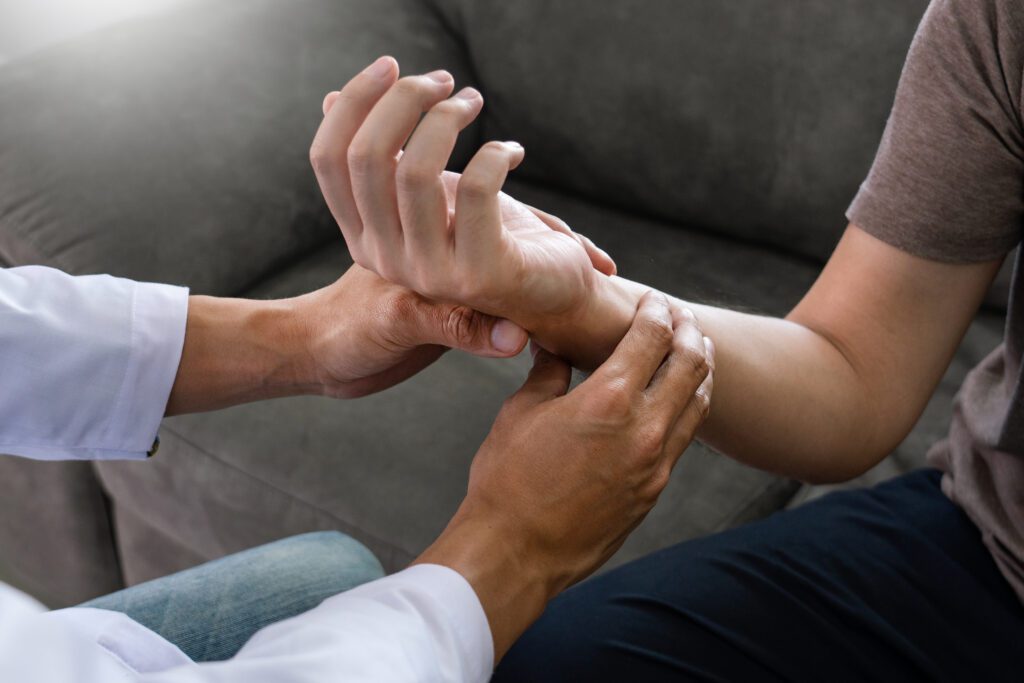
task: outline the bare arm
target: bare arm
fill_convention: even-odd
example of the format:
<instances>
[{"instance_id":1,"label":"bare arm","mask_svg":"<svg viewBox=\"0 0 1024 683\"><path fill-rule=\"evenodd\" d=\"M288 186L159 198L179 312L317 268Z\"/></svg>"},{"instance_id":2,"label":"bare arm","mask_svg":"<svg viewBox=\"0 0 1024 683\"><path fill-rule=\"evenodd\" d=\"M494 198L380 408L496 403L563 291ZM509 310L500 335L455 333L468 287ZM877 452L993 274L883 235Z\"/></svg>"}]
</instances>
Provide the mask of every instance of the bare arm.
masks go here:
<instances>
[{"instance_id":1,"label":"bare arm","mask_svg":"<svg viewBox=\"0 0 1024 683\"><path fill-rule=\"evenodd\" d=\"M357 76L336 96L315 139L311 155L322 187L357 262L434 299L458 301L487 313L509 318L528 330L546 348L587 370L601 365L621 338L645 286L595 271L582 247L563 232L543 228L536 216L499 192L506 176L523 159L523 148L507 143L486 143L458 177L442 173L459 131L478 114L483 101L475 90L449 99L454 83L448 78L409 77L396 82L396 64L383 77ZM851 226L813 289L784 321L688 303L717 348L718 387L710 418L700 436L716 448L756 467L811 481L842 480L864 471L887 454L911 430L952 355L1000 264L950 265L914 257Z\"/></svg>"},{"instance_id":2,"label":"bare arm","mask_svg":"<svg viewBox=\"0 0 1024 683\"><path fill-rule=\"evenodd\" d=\"M355 265L342 278L327 287L299 297L270 301L193 296L190 301L182 356L166 410L167 415L213 410L246 402L277 397L308 394L347 398L367 395L399 383L438 359L449 348L458 348L481 356L502 357L517 355L526 344L526 334L515 325L455 304L431 301Z\"/></svg>"},{"instance_id":3,"label":"bare arm","mask_svg":"<svg viewBox=\"0 0 1024 683\"><path fill-rule=\"evenodd\" d=\"M711 414L699 437L717 449L752 466L809 481L840 481L858 475L886 456L912 429L942 376L999 267L1000 261L966 265L945 264L911 256L851 225L815 285L786 319L763 317L687 302L716 347L716 388ZM598 360L628 323L629 305L648 288L620 278L605 278L590 313L571 328L531 321L530 329L556 351ZM584 350L578 347L588 340L599 342Z\"/></svg>"}]
</instances>

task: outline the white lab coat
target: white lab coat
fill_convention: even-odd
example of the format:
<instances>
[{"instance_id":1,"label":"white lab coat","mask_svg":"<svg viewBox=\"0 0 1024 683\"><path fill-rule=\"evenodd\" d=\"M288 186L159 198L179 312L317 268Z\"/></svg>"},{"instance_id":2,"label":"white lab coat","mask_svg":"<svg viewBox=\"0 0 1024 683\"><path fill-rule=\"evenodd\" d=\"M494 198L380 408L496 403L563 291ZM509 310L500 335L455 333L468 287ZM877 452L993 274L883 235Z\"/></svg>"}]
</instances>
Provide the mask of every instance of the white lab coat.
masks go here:
<instances>
[{"instance_id":1,"label":"white lab coat","mask_svg":"<svg viewBox=\"0 0 1024 683\"><path fill-rule=\"evenodd\" d=\"M267 627L255 634L232 660L193 664L177 647L121 613L79 607L49 612L27 597L0 582L0 681L11 683L81 681L104 683L266 682L369 681L486 681L493 666L493 645L486 616L471 586L455 571L438 565L419 565L333 597L311 611ZM188 290L103 276L72 277L53 269L31 266L0 270L0 452L38 459L144 459L152 447L180 361L188 303Z\"/></svg>"}]
</instances>

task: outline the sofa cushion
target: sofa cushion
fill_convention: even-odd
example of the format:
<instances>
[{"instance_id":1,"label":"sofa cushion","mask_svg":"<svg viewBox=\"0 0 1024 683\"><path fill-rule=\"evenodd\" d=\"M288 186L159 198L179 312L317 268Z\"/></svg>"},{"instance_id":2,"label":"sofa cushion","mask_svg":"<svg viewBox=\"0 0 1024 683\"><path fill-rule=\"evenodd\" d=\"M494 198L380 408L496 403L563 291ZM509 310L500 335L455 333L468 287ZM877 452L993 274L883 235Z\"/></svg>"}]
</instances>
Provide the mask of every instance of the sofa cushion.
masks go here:
<instances>
[{"instance_id":1,"label":"sofa cushion","mask_svg":"<svg viewBox=\"0 0 1024 683\"><path fill-rule=\"evenodd\" d=\"M903 60L927 0L816 0L646 1L588 2L437 0L450 24L465 38L467 49L486 96L485 134L488 139L516 139L526 146L526 157L519 174L595 201L759 243L765 243L825 260L845 224L844 212L871 164L889 111Z\"/></svg>"},{"instance_id":2,"label":"sofa cushion","mask_svg":"<svg viewBox=\"0 0 1024 683\"><path fill-rule=\"evenodd\" d=\"M107 502L91 464L86 462L43 462L0 455L0 580L12 584L34 596L51 608L68 607L122 588L122 580Z\"/></svg>"},{"instance_id":3,"label":"sofa cushion","mask_svg":"<svg viewBox=\"0 0 1024 683\"><path fill-rule=\"evenodd\" d=\"M374 58L388 51L400 59L406 71L449 67L463 83L472 79L459 50L427 6L414 0L223 0L216 2L190 2L169 11L107 28L0 68L0 259L13 264L42 263L75 273L105 272L139 279L181 283L205 293L233 294L333 238L337 231L324 206L308 162L308 148L321 116L320 101Z\"/></svg>"},{"instance_id":4,"label":"sofa cushion","mask_svg":"<svg viewBox=\"0 0 1024 683\"><path fill-rule=\"evenodd\" d=\"M119 533L135 540L153 535L173 542L148 547L146 557L124 556L124 573L131 582L176 569L198 557L208 559L293 533L333 528L349 533L373 550L389 570L398 569L419 553L440 531L464 495L470 462L504 399L522 383L529 363L528 354L509 361L485 360L451 352L428 370L387 392L354 401L300 398L241 406L216 413L177 417L165 421L160 454L148 463L99 463L100 477L114 501ZM676 292L712 296L730 304L777 311L792 303L813 279L817 268L792 257L736 246L732 242L609 211L517 182L508 190L562 216L610 244L624 273ZM761 516L784 506L798 485L742 466L695 444L684 457L660 503L615 559L612 565L671 543ZM339 276L348 261L339 241L248 293L260 297L288 296L318 287Z\"/></svg>"}]
</instances>

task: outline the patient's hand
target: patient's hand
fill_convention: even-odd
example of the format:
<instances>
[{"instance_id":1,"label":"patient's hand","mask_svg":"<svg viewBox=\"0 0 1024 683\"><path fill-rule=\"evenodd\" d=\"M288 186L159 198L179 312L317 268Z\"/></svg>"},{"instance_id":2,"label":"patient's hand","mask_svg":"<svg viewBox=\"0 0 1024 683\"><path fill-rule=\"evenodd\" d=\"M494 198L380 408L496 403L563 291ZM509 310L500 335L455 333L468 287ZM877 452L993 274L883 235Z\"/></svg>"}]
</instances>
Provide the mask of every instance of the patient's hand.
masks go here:
<instances>
[{"instance_id":1,"label":"patient's hand","mask_svg":"<svg viewBox=\"0 0 1024 683\"><path fill-rule=\"evenodd\" d=\"M607 255L554 218L516 201L500 192L508 172L522 161L525 150L515 143L489 142L478 151L461 176L444 171L460 131L478 116L484 102L478 92L468 87L449 99L455 83L446 71L397 80L397 63L384 57L350 81L340 93L332 93L324 101L325 118L312 145L311 159L327 202L340 225L355 262L433 299L455 301L486 313L507 318L531 330L555 318L567 325L585 312L599 273L614 274L614 264Z\"/></svg>"}]
</instances>

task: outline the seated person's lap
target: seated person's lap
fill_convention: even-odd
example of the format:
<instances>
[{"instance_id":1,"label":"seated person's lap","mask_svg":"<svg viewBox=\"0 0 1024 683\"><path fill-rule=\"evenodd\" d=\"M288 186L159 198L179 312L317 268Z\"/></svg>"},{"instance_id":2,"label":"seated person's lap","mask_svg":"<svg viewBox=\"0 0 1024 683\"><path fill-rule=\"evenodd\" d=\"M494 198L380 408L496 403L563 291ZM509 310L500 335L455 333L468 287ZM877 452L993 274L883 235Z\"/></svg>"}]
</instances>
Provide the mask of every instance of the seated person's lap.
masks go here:
<instances>
[{"instance_id":1,"label":"seated person's lap","mask_svg":"<svg viewBox=\"0 0 1024 683\"><path fill-rule=\"evenodd\" d=\"M383 576L383 570L372 553L356 541L337 532L314 532L281 540L248 550L166 577L138 585L92 601L81 606L122 612L176 645L195 661L220 661L232 657L255 632L266 626L313 609L327 598Z\"/></svg>"},{"instance_id":2,"label":"seated person's lap","mask_svg":"<svg viewBox=\"0 0 1024 683\"><path fill-rule=\"evenodd\" d=\"M573 588L552 602L543 616L510 651L496 672L495 681L636 680L1019 680L1024 668L1024 609L995 566L974 525L941 493L939 472L926 469L870 489L838 493L747 526L666 549Z\"/></svg>"}]
</instances>

